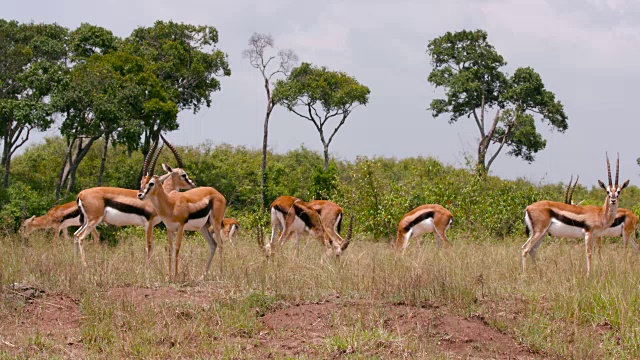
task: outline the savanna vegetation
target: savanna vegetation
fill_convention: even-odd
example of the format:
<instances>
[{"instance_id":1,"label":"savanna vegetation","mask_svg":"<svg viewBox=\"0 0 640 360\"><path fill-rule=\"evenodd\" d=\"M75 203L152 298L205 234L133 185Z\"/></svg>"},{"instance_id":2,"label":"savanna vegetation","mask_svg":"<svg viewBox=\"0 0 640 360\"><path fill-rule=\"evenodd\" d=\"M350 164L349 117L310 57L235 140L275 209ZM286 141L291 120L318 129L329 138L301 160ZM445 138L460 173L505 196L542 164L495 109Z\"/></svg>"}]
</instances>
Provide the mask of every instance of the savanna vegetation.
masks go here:
<instances>
[{"instance_id":1,"label":"savanna vegetation","mask_svg":"<svg viewBox=\"0 0 640 360\"><path fill-rule=\"evenodd\" d=\"M532 68L518 68L512 76L500 70L506 63L488 42L485 31L449 33L430 42L427 49L434 68L428 81L446 91L445 98L431 102L433 115L450 114L450 122L473 117L481 135L477 160L468 168L456 168L432 158L359 157L349 161L329 156L329 144L354 108L368 103L370 90L349 75L304 62L296 68L297 57L290 49L268 54L275 47L269 35L253 34L245 55L262 76L267 96L262 150L212 143L179 147L187 172L197 185L215 187L227 198L227 216L237 217L243 227L238 241L216 255L213 275L201 282L194 282L204 267L206 247L198 235L190 235L183 247L178 282L167 282L166 232L157 226L155 254L147 265L141 228L101 227L101 243L86 246L88 267L81 267L69 242L52 243L50 234L41 232L25 238L16 233L25 217L43 214L54 205L73 200L80 190L98 185L138 189L144 155L160 135L177 129L180 110L198 111L211 103L211 93L221 89L220 78L231 75L225 54L216 47L219 38L215 27L157 21L153 26L136 28L127 38L117 38L107 29L84 23L73 31L54 24L24 24L0 20L0 111L4 184L0 191L0 356L7 357L155 358L184 357L259 358L410 357L639 358L637 256L614 244L603 247L590 278L584 275L584 244L577 240L550 240L542 247L538 266L523 275L520 265L520 246L525 240L522 209L538 199L563 200L565 184L534 184L526 179L504 180L489 175L490 165L503 148L529 162L546 144L534 125L541 120L560 132L568 128L565 111ZM285 247L273 261L266 261L258 243L257 234L268 233L269 217L265 206L284 193L304 199L330 199L344 207L346 217L354 216L354 242L340 258L320 262L321 247L310 241L295 255ZM424 203L440 203L455 215L449 236L454 246L446 251L427 244L417 251L414 239L406 256L399 256L389 245L402 214ZM267 151L268 122L274 106L283 106L314 124L324 146L322 155L302 147L280 155ZM579 185L573 196L576 203L602 205L604 192L593 184ZM620 206L640 211L640 191L633 185L622 193ZM28 145L29 132L52 127L60 123L60 135ZM277 317L294 318L301 313L300 323L278 323ZM481 330L464 336L462 323ZM173 165L174 158L166 151L159 160ZM501 344L477 340L507 338ZM300 305L314 305L307 314Z\"/></svg>"}]
</instances>

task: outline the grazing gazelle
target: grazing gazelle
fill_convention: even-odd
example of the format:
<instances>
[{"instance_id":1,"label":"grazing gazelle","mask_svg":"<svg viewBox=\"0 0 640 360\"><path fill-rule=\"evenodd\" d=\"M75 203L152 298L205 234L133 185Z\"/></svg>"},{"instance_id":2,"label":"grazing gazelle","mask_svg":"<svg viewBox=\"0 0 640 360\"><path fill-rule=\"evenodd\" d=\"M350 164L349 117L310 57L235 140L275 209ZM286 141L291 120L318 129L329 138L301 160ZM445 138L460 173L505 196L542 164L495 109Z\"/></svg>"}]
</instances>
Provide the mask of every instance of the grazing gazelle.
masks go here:
<instances>
[{"instance_id":1,"label":"grazing gazelle","mask_svg":"<svg viewBox=\"0 0 640 360\"><path fill-rule=\"evenodd\" d=\"M266 257L270 257L276 246L282 244L292 236L299 236L304 233L308 233L325 246L327 256L333 252L338 257L349 244L351 235L351 231L349 231L347 238L343 240L339 236L335 236L333 232L327 230L323 224L319 214L305 202L297 198L290 196L281 196L271 203L270 209L272 228L272 235L269 241L265 246ZM283 231L277 241L275 241L279 231Z\"/></svg>"},{"instance_id":2,"label":"grazing gazelle","mask_svg":"<svg viewBox=\"0 0 640 360\"><path fill-rule=\"evenodd\" d=\"M222 232L227 239L228 239L230 243L233 243L233 239L240 227L240 223L234 218L224 218L221 225L222 225ZM214 229L210 228L210 232Z\"/></svg>"},{"instance_id":3,"label":"grazing gazelle","mask_svg":"<svg viewBox=\"0 0 640 360\"><path fill-rule=\"evenodd\" d=\"M129 225L144 226L147 244L146 250L148 263L152 254L153 240L153 227L161 221L154 209L153 203L146 201L139 201L136 190L111 187L96 187L83 190L78 195L76 201L84 217L84 223L75 233L75 239L76 251L79 251L83 264L86 265L82 244L82 240L102 222L117 226L125 226ZM182 161L175 149L167 144L176 158L179 168L172 169L163 185L168 192L196 187L183 169ZM146 183L153 173L156 164L157 158L149 165L149 161L157 148L157 143L152 146L145 159L142 171L143 177L141 181Z\"/></svg>"},{"instance_id":4,"label":"grazing gazelle","mask_svg":"<svg viewBox=\"0 0 640 360\"><path fill-rule=\"evenodd\" d=\"M593 241L600 236L614 223L618 210L618 199L622 190L628 186L629 180L619 186L619 157L616 164L616 177L614 185L611 176L610 163L607 155L608 186L598 179L599 186L606 191L606 198L603 206L581 206L549 201L539 201L528 206L525 210L525 221L528 231L531 235L522 247L522 261L523 271L526 271L526 259L529 254L534 262L536 252L542 241L547 234L558 237L575 237L579 232L585 240L587 275L590 275Z\"/></svg>"},{"instance_id":5,"label":"grazing gazelle","mask_svg":"<svg viewBox=\"0 0 640 360\"><path fill-rule=\"evenodd\" d=\"M183 192L169 192L163 187L163 183L170 178L174 170L164 163L162 168L168 173L161 176L152 176L147 182L143 181L137 195L140 200L150 199L157 214L167 228L169 251L169 276L175 281L178 271L178 258L183 236L184 230L199 231L208 242L210 249L209 255L204 274L201 279L205 278L209 271L210 266L218 244L221 244L221 226L226 208L226 198L215 189L210 187L199 187ZM211 225L213 226L213 234L208 230ZM174 248L173 236L177 233Z\"/></svg>"},{"instance_id":6,"label":"grazing gazelle","mask_svg":"<svg viewBox=\"0 0 640 360\"><path fill-rule=\"evenodd\" d=\"M597 240L598 251L601 253L602 240L602 236L617 237L622 237L624 250L627 250L629 240L636 253L639 249L637 244L634 239L636 230L638 225L638 217L633 211L622 208L618 208L615 220L610 227L605 230ZM573 204L572 199L573 193L578 182L579 175L575 183L571 185L572 177L565 193L565 204ZM574 237L579 238L583 237L582 231L577 231ZM580 205L582 201L577 204Z\"/></svg>"},{"instance_id":7,"label":"grazing gazelle","mask_svg":"<svg viewBox=\"0 0 640 360\"><path fill-rule=\"evenodd\" d=\"M396 240L396 248L402 248L404 253L408 245L410 237L419 237L424 234L433 232L435 240L437 246L441 246L440 241L442 239L444 243L445 247L449 247L451 244L446 236L446 230L453 224L453 217L450 211L438 204L428 204L417 207L403 216L399 223Z\"/></svg>"},{"instance_id":8,"label":"grazing gazelle","mask_svg":"<svg viewBox=\"0 0 640 360\"><path fill-rule=\"evenodd\" d=\"M350 237L348 241L344 239L339 235L343 218L343 209L335 203L327 200L312 200L306 204L316 211L320 216L321 221L325 228L330 234L331 238L338 239L341 244L341 250L345 251L350 242ZM352 229L353 216L350 221L349 228Z\"/></svg>"},{"instance_id":9,"label":"grazing gazelle","mask_svg":"<svg viewBox=\"0 0 640 360\"><path fill-rule=\"evenodd\" d=\"M56 206L52 208L44 215L37 217L35 215L24 221L20 229L20 233L25 236L29 235L35 230L52 228L55 230L54 241L58 239L61 231L64 231L63 235L65 239L69 239L67 228L71 226L80 226L84 220L82 214L74 200L65 204ZM99 235L95 228L92 232L93 240L96 243L99 239Z\"/></svg>"}]
</instances>

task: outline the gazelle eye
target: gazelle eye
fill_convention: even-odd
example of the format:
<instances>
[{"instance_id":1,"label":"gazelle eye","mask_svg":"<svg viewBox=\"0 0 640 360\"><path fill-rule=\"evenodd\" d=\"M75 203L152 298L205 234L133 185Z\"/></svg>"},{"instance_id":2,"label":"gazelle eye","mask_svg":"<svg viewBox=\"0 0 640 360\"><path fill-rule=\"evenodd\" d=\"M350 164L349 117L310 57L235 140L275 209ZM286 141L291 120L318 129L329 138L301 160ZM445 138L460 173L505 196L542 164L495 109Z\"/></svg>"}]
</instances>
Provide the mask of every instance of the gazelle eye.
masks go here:
<instances>
[{"instance_id":1,"label":"gazelle eye","mask_svg":"<svg viewBox=\"0 0 640 360\"><path fill-rule=\"evenodd\" d=\"M187 174L183 174L181 175L183 178L187 178Z\"/></svg>"}]
</instances>

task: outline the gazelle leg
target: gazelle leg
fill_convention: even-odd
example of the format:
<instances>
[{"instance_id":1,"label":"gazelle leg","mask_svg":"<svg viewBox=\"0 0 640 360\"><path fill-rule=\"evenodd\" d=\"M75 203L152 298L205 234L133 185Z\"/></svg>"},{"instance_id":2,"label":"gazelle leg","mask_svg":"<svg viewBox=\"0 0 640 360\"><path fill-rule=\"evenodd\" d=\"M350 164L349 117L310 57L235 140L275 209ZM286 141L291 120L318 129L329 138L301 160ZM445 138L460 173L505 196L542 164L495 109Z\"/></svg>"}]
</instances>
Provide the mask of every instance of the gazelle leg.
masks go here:
<instances>
[{"instance_id":1,"label":"gazelle leg","mask_svg":"<svg viewBox=\"0 0 640 360\"><path fill-rule=\"evenodd\" d=\"M205 279L209 272L210 267L217 247L217 243L207 226L203 226L199 231L207 241L209 245L209 255L207 263L204 274L201 276L200 280Z\"/></svg>"},{"instance_id":2,"label":"gazelle leg","mask_svg":"<svg viewBox=\"0 0 640 360\"><path fill-rule=\"evenodd\" d=\"M222 242L222 231L220 221L214 221L213 227L213 231L209 233L214 237L215 244L220 247L220 265L221 273L224 268L224 262ZM211 262L213 257L213 253L215 252L215 247L212 252L210 251L210 257L204 274L208 273Z\"/></svg>"},{"instance_id":3,"label":"gazelle leg","mask_svg":"<svg viewBox=\"0 0 640 360\"><path fill-rule=\"evenodd\" d=\"M594 241L592 234L588 231L585 235L586 258L587 264L587 276L589 276L590 275L591 267L592 251L593 245L593 239Z\"/></svg>"},{"instance_id":4,"label":"gazelle leg","mask_svg":"<svg viewBox=\"0 0 640 360\"><path fill-rule=\"evenodd\" d=\"M146 245L146 261L147 265L149 265L153 250L153 223L151 219L150 219L145 228Z\"/></svg>"},{"instance_id":5,"label":"gazelle leg","mask_svg":"<svg viewBox=\"0 0 640 360\"><path fill-rule=\"evenodd\" d=\"M272 232L271 237L267 244L266 243L264 247L265 251L267 257L270 257L272 253L275 249L276 243L274 242L276 239L278 232L278 231L282 230L282 228L279 220L276 215L272 212L271 220L272 222Z\"/></svg>"},{"instance_id":6,"label":"gazelle leg","mask_svg":"<svg viewBox=\"0 0 640 360\"><path fill-rule=\"evenodd\" d=\"M178 228L175 246L175 266L173 280L175 281L177 277L178 273L179 253L183 236L184 234L184 225L183 225Z\"/></svg>"},{"instance_id":7,"label":"gazelle leg","mask_svg":"<svg viewBox=\"0 0 640 360\"><path fill-rule=\"evenodd\" d=\"M436 234L436 238L442 240L442 242L444 246L444 248L449 248L451 247L451 243L447 237L445 231L440 232L440 230L436 229L434 229L434 234ZM437 243L435 243L439 246L441 246Z\"/></svg>"},{"instance_id":8,"label":"gazelle leg","mask_svg":"<svg viewBox=\"0 0 640 360\"><path fill-rule=\"evenodd\" d=\"M174 252L173 239L173 232L168 229L167 230L167 245L169 257L168 268L168 272L169 278L171 278L172 272L172 268Z\"/></svg>"},{"instance_id":9,"label":"gazelle leg","mask_svg":"<svg viewBox=\"0 0 640 360\"><path fill-rule=\"evenodd\" d=\"M409 241L412 235L413 231L413 229L411 229L405 234L403 238L402 249L402 254L404 255L409 244Z\"/></svg>"},{"instance_id":10,"label":"gazelle leg","mask_svg":"<svg viewBox=\"0 0 640 360\"><path fill-rule=\"evenodd\" d=\"M539 232L533 232L530 238L523 244L522 249L522 262L523 272L526 272L526 261L527 255L530 255L532 260L535 264L536 260L536 256L537 248L539 247L547 233L547 228L543 231Z\"/></svg>"}]
</instances>

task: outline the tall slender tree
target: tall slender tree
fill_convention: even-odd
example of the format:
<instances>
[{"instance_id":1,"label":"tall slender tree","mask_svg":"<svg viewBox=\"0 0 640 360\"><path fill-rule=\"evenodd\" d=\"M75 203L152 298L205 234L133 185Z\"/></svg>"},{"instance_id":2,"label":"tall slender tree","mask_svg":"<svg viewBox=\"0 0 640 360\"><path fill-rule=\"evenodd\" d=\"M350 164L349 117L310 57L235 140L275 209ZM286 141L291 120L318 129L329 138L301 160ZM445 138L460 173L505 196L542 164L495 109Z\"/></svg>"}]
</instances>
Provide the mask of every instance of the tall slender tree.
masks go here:
<instances>
[{"instance_id":1,"label":"tall slender tree","mask_svg":"<svg viewBox=\"0 0 640 360\"><path fill-rule=\"evenodd\" d=\"M55 110L48 100L49 95L60 82L66 67L68 30L56 24L21 23L0 19L0 129L3 145L0 162L4 170L4 179L3 184L5 188L9 186L10 163L15 151L26 143L32 129L45 130L53 124L52 116Z\"/></svg>"},{"instance_id":2,"label":"tall slender tree","mask_svg":"<svg viewBox=\"0 0 640 360\"><path fill-rule=\"evenodd\" d=\"M298 57L291 49L282 50L278 50L276 55L268 53L269 49L274 49L274 40L272 36L258 33L254 33L250 38L248 43L249 47L243 51L243 57L248 58L251 66L259 70L263 79L263 84L267 97L267 101L263 129L262 160L261 169L262 173L261 194L261 206L263 209L268 206L266 196L267 178L266 167L267 163L268 131L269 120L272 112L276 104L273 100L272 93L272 81L276 75L288 76L291 70L298 63Z\"/></svg>"},{"instance_id":3,"label":"tall slender tree","mask_svg":"<svg viewBox=\"0 0 640 360\"><path fill-rule=\"evenodd\" d=\"M547 142L536 129L536 120L547 123L554 131L565 132L568 127L568 118L560 101L556 100L554 94L546 89L539 74L529 67L517 68L512 76L500 70L507 63L487 40L488 36L484 30L464 31L448 33L429 42L427 52L431 58L433 68L427 80L436 87L441 87L446 91L445 98L435 99L431 102L430 108L434 117L446 113L450 114L449 123L453 123L462 118L473 118L480 134L477 151L476 171L482 176L487 174L492 164L505 146L510 149L508 155L519 157L528 162L534 161L536 153L545 148ZM493 110L494 114L492 119L487 119L486 113ZM494 149L493 154L489 154L490 147Z\"/></svg>"},{"instance_id":4,"label":"tall slender tree","mask_svg":"<svg viewBox=\"0 0 640 360\"><path fill-rule=\"evenodd\" d=\"M340 128L345 124L347 118L356 107L368 103L370 91L368 87L362 85L354 78L342 72L329 71L324 67L315 67L308 63L303 63L293 70L287 79L277 81L273 94L275 103L283 105L290 111L312 123L318 132L323 145L324 157L324 171L328 171L329 163L329 146ZM325 132L331 119L339 120L327 137Z\"/></svg>"}]
</instances>

